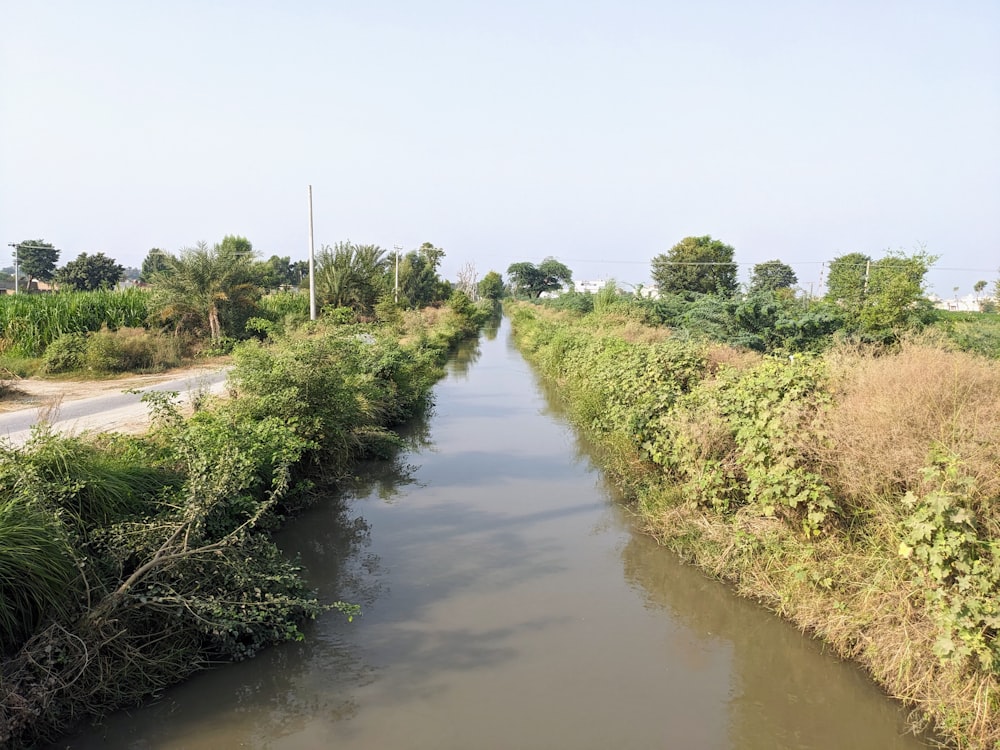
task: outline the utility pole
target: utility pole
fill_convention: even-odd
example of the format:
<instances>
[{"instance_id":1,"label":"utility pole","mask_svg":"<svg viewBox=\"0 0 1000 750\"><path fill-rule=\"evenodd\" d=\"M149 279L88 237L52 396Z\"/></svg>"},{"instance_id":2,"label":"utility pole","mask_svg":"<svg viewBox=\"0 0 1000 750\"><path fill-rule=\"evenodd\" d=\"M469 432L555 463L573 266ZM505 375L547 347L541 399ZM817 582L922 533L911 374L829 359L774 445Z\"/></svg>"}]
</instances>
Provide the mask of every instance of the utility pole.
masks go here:
<instances>
[{"instance_id":1,"label":"utility pole","mask_svg":"<svg viewBox=\"0 0 1000 750\"><path fill-rule=\"evenodd\" d=\"M310 316L310 320L316 320L315 274L314 271L314 239L313 216L312 188L309 184L308 189L309 215L309 260L308 264L309 274Z\"/></svg>"},{"instance_id":2,"label":"utility pole","mask_svg":"<svg viewBox=\"0 0 1000 750\"><path fill-rule=\"evenodd\" d=\"M871 262L870 260L866 262L864 282L863 296L867 297L868 290L870 269Z\"/></svg>"},{"instance_id":3,"label":"utility pole","mask_svg":"<svg viewBox=\"0 0 1000 750\"><path fill-rule=\"evenodd\" d=\"M403 249L401 245L394 245L395 257L395 275L394 298L395 305L398 305L399 299L399 260L400 254Z\"/></svg>"},{"instance_id":4,"label":"utility pole","mask_svg":"<svg viewBox=\"0 0 1000 750\"><path fill-rule=\"evenodd\" d=\"M7 243L14 248L13 254L14 274L14 281L15 283L14 294L18 294L18 277L19 245L15 243Z\"/></svg>"}]
</instances>

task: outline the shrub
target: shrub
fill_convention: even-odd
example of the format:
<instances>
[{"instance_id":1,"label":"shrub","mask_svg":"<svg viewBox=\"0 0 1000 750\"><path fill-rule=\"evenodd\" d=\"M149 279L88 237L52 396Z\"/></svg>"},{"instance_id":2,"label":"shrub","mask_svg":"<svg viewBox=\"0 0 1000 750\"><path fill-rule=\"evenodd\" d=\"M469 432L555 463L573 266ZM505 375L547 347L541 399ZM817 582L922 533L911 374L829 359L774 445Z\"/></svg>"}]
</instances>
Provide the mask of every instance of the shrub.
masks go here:
<instances>
[{"instance_id":1,"label":"shrub","mask_svg":"<svg viewBox=\"0 0 1000 750\"><path fill-rule=\"evenodd\" d=\"M104 329L91 335L87 343L85 361L87 369L99 373L110 373L160 370L178 365L181 360L181 340L175 337L167 336L135 328L122 328L114 331Z\"/></svg>"},{"instance_id":2,"label":"shrub","mask_svg":"<svg viewBox=\"0 0 1000 750\"><path fill-rule=\"evenodd\" d=\"M87 338L85 334L79 333L67 333L58 337L47 347L43 356L41 368L44 373L53 374L71 372L84 369L86 360L87 348Z\"/></svg>"}]
</instances>

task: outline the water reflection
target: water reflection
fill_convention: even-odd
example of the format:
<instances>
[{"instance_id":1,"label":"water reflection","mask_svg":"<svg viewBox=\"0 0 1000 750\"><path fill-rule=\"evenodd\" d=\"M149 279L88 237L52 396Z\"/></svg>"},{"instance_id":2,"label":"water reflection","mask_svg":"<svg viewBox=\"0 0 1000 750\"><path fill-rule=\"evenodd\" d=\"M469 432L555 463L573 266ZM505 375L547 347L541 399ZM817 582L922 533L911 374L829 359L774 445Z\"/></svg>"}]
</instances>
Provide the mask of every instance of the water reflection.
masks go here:
<instances>
[{"instance_id":1,"label":"water reflection","mask_svg":"<svg viewBox=\"0 0 1000 750\"><path fill-rule=\"evenodd\" d=\"M449 359L446 365L446 370L449 376L454 378L467 379L471 367L478 361L481 355L481 346L479 338L461 342Z\"/></svg>"}]
</instances>

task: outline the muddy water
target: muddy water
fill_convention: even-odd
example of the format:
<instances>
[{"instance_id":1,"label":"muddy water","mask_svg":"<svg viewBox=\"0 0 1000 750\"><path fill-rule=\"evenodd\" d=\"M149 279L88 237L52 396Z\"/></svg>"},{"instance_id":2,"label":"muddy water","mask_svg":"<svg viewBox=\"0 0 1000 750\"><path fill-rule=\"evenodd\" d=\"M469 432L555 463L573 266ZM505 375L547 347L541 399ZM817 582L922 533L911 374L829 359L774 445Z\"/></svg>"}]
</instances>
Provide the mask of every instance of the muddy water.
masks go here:
<instances>
[{"instance_id":1,"label":"muddy water","mask_svg":"<svg viewBox=\"0 0 1000 750\"><path fill-rule=\"evenodd\" d=\"M308 628L306 641L270 650L255 661L219 668L171 691L156 705L109 718L98 730L58 743L70 748L266 748L296 750L318 748L558 748L909 749L925 745L905 731L905 714L852 666L839 662L792 628L688 567L635 531L575 436L502 331L457 355L446 380L438 386L434 413L408 435L410 447L397 461L364 466L349 493L312 509L283 531L282 546L301 557L323 599L360 602L365 614L350 624L333 612Z\"/></svg>"}]
</instances>

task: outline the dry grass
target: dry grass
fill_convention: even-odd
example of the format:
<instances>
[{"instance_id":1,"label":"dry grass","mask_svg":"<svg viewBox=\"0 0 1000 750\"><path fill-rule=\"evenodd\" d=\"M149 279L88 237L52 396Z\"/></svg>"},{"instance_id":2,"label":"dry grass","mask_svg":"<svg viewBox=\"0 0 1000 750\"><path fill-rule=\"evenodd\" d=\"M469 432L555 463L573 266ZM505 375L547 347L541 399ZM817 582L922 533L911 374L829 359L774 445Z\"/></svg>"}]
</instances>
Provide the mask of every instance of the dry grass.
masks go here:
<instances>
[{"instance_id":1,"label":"dry grass","mask_svg":"<svg viewBox=\"0 0 1000 750\"><path fill-rule=\"evenodd\" d=\"M972 501L980 503L1000 496L1000 369L995 362L962 352L952 352L917 344L905 344L897 354L875 357L859 352L839 352L832 358L836 393L835 402L822 427L826 443L816 449L825 474L839 496L865 506L884 496L899 495L918 484L932 449L938 446L960 458L967 473L976 480Z\"/></svg>"},{"instance_id":2,"label":"dry grass","mask_svg":"<svg viewBox=\"0 0 1000 750\"><path fill-rule=\"evenodd\" d=\"M725 367L741 371L748 369L760 363L763 357L761 354L748 349L740 349L723 344L713 343L706 346L705 353L710 373L715 373Z\"/></svg>"}]
</instances>

